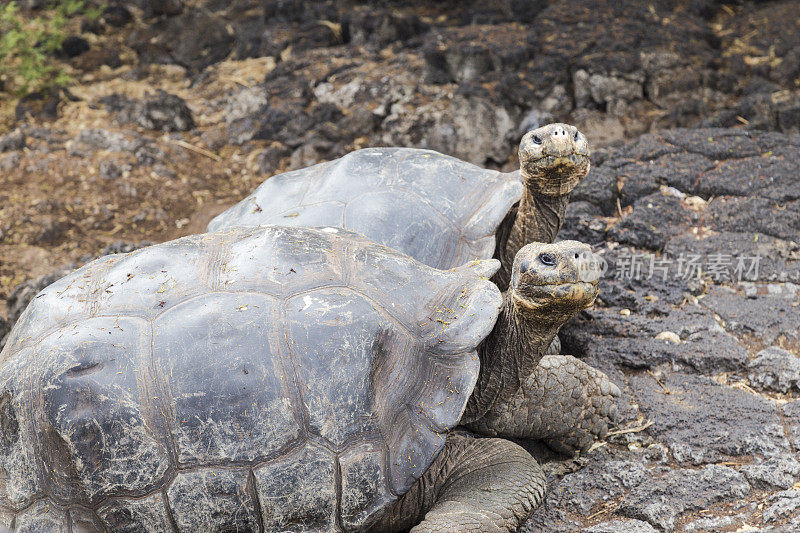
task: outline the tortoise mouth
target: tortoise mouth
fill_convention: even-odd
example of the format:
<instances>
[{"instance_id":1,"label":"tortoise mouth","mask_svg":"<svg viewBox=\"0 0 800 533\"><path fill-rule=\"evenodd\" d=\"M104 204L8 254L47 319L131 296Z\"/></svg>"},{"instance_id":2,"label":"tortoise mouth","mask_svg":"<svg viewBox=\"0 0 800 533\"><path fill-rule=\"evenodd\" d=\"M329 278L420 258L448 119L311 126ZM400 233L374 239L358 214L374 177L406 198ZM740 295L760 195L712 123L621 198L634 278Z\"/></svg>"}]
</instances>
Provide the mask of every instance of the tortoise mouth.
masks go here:
<instances>
[{"instance_id":1,"label":"tortoise mouth","mask_svg":"<svg viewBox=\"0 0 800 533\"><path fill-rule=\"evenodd\" d=\"M560 196L570 193L586 175L589 169L589 155L585 153L573 153L562 154L546 154L528 162L525 169L528 186L532 188L535 193L551 196Z\"/></svg>"},{"instance_id":2,"label":"tortoise mouth","mask_svg":"<svg viewBox=\"0 0 800 533\"><path fill-rule=\"evenodd\" d=\"M538 167L547 167L552 166L558 163L564 164L569 162L576 164L590 157L589 153L583 152L566 152L564 153L544 153L538 157L532 158L528 161Z\"/></svg>"},{"instance_id":3,"label":"tortoise mouth","mask_svg":"<svg viewBox=\"0 0 800 533\"><path fill-rule=\"evenodd\" d=\"M539 284L529 284L515 291L515 298L519 304L534 309L546 306L552 306L561 303L568 307L587 307L593 303L599 292L598 281L576 281Z\"/></svg>"}]
</instances>

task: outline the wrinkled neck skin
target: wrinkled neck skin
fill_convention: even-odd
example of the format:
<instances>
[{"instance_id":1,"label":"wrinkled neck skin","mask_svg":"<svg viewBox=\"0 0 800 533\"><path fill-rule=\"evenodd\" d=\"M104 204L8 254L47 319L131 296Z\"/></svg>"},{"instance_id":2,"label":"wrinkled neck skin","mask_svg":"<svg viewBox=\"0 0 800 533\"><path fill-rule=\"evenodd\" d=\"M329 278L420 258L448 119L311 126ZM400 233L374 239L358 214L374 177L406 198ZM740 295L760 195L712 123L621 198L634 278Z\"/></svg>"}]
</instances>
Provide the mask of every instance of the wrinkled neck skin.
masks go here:
<instances>
[{"instance_id":1,"label":"wrinkled neck skin","mask_svg":"<svg viewBox=\"0 0 800 533\"><path fill-rule=\"evenodd\" d=\"M493 413L504 411L508 403L521 387L527 377L533 373L564 320L560 315L551 318L552 313L543 313L539 310L533 311L517 301L511 289L504 294L504 304L494 329L479 347L480 367L479 377L461 420L463 424L478 432L491 435L496 434L486 427Z\"/></svg>"},{"instance_id":2,"label":"wrinkled neck skin","mask_svg":"<svg viewBox=\"0 0 800 533\"><path fill-rule=\"evenodd\" d=\"M527 186L520 203L517 215L509 237L509 244L514 242L514 247L507 247L507 252L512 260L521 247L531 242L553 242L559 230L564 217L569 200L569 193L562 196L548 196L532 192Z\"/></svg>"},{"instance_id":3,"label":"wrinkled neck skin","mask_svg":"<svg viewBox=\"0 0 800 533\"><path fill-rule=\"evenodd\" d=\"M496 280L502 291L506 288L510 279L511 266L517 253L522 247L531 242L540 242L553 243L562 223L569 203L570 193L562 195L545 195L540 193L534 184L543 178L534 179L521 170L521 175L525 185L525 189L518 208L516 217L508 235L501 258L502 268L498 273Z\"/></svg>"}]
</instances>

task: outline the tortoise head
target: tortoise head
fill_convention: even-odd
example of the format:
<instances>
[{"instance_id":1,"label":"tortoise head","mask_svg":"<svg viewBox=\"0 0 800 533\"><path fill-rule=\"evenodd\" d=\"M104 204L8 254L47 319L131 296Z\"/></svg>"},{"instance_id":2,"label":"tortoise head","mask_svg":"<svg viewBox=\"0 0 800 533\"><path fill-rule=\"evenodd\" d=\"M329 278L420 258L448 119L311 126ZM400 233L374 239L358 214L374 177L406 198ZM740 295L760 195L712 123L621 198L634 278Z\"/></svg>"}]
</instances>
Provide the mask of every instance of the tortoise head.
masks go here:
<instances>
[{"instance_id":1,"label":"tortoise head","mask_svg":"<svg viewBox=\"0 0 800 533\"><path fill-rule=\"evenodd\" d=\"M554 244L531 243L520 249L514 260L510 287L514 301L519 309L544 320L566 321L579 311L592 305L598 293L597 283L602 274L603 259L593 253L588 245L575 241L562 241Z\"/></svg>"},{"instance_id":2,"label":"tortoise head","mask_svg":"<svg viewBox=\"0 0 800 533\"><path fill-rule=\"evenodd\" d=\"M573 126L555 122L530 131L523 136L519 148L521 172L528 188L534 193L549 196L562 196L571 192L586 175L590 167L589 157L590 153L587 138Z\"/></svg>"}]
</instances>

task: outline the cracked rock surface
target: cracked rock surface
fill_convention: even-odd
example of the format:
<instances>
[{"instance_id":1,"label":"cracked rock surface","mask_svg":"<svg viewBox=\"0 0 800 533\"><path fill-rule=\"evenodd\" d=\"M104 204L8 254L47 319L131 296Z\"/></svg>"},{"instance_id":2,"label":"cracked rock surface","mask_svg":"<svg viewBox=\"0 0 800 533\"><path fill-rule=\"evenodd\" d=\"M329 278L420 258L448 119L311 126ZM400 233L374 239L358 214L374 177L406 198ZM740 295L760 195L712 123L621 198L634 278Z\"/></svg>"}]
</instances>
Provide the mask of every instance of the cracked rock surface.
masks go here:
<instances>
[{"instance_id":1,"label":"cracked rock surface","mask_svg":"<svg viewBox=\"0 0 800 533\"><path fill-rule=\"evenodd\" d=\"M590 243L608 262L599 300L561 330L562 350L605 372L620 388L620 422L604 444L576 460L547 453L536 443L525 443L544 463L550 485L544 502L522 529L543 532L800 531L800 104L800 3L793 0L750 1L518 0L445 2L171 1L140 0L108 7L98 22L69 26L90 48L66 60L76 81L67 98L17 100L0 91L0 305L0 342L36 292L90 257L130 249L122 243L159 242L202 231L208 221L274 174L336 158L361 147L395 145L435 149L486 167L515 170L517 142L525 130L554 120L577 124L593 145L592 171L574 192L560 236Z\"/></svg>"},{"instance_id":2,"label":"cracked rock surface","mask_svg":"<svg viewBox=\"0 0 800 533\"><path fill-rule=\"evenodd\" d=\"M595 247L609 263L597 304L568 323L560 334L563 353L572 353L604 371L624 392L619 404L625 420L604 445L588 455L586 468L553 481L544 504L531 516L527 531L631 531L642 525L622 520L639 520L658 531L794 531L800 523L800 506L795 488L800 480L796 451L800 442L800 402L797 389L799 350L797 321L800 316L798 233L792 229L799 219L780 214L799 200L796 189L800 181L800 140L796 136L720 129L670 131L647 135L609 151L580 188L587 190L615 183L611 196L582 193L595 210L583 208L580 223L594 226ZM714 206L729 202L753 202L779 213L730 211L725 217ZM732 224L731 217L761 218L761 224ZM575 227L562 230L564 235L575 234ZM621 212L611 211L618 198ZM656 220L648 211L664 214Z\"/></svg>"}]
</instances>

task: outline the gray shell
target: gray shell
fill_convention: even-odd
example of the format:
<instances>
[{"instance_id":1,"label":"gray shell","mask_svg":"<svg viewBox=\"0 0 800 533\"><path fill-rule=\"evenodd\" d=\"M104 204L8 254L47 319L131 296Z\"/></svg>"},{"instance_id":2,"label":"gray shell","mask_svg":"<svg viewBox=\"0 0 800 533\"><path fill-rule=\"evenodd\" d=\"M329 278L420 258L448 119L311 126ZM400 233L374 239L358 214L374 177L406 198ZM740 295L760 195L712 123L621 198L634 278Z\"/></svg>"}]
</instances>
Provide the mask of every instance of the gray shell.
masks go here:
<instances>
[{"instance_id":1,"label":"gray shell","mask_svg":"<svg viewBox=\"0 0 800 533\"><path fill-rule=\"evenodd\" d=\"M95 530L128 531L248 531L363 530L428 468L464 409L480 370L475 348L493 327L502 299L496 286L485 279L498 268L497 260L479 262L451 271L435 270L348 231L268 226L236 229L190 237L94 261L43 290L23 313L0 357L0 525L23 531Z\"/></svg>"},{"instance_id":2,"label":"gray shell","mask_svg":"<svg viewBox=\"0 0 800 533\"><path fill-rule=\"evenodd\" d=\"M212 220L208 226L209 231L240 225L276 224L298 226L334 226L358 232L380 243L405 253L430 266L446 269L456 267L470 260L492 258L495 246L495 232L513 205L521 199L523 188L518 172L507 174L485 169L430 150L403 148L369 148L356 151L336 160L272 177L259 186L254 193Z\"/></svg>"}]
</instances>

